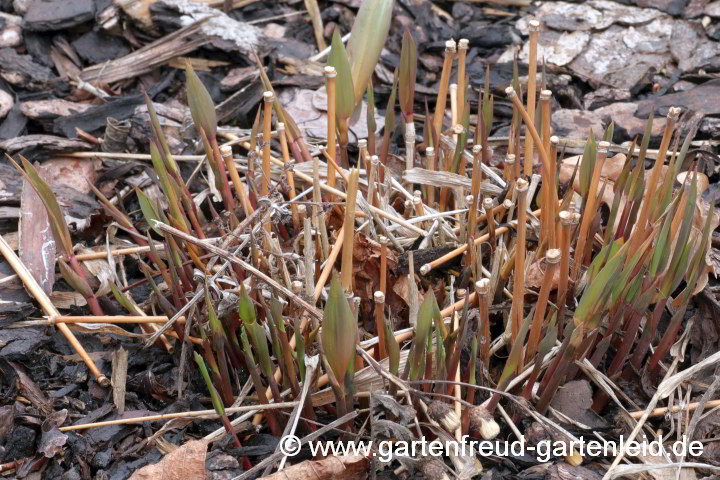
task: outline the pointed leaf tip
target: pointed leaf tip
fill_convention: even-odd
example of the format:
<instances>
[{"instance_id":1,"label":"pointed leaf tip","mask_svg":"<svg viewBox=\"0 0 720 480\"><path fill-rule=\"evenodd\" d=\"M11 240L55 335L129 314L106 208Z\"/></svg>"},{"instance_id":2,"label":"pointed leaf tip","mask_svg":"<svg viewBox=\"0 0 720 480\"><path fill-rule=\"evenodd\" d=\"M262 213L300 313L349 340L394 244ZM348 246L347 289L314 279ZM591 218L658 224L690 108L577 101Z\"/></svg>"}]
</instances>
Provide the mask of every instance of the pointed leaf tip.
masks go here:
<instances>
[{"instance_id":1,"label":"pointed leaf tip","mask_svg":"<svg viewBox=\"0 0 720 480\"><path fill-rule=\"evenodd\" d=\"M352 116L355 105L355 101L353 80L349 58L344 46L340 35L338 29L335 29L331 44L331 50L328 59L328 65L334 67L337 73L336 80L336 92L335 96L336 110L336 116L339 122L344 119L346 120Z\"/></svg>"},{"instance_id":2,"label":"pointed leaf tip","mask_svg":"<svg viewBox=\"0 0 720 480\"><path fill-rule=\"evenodd\" d=\"M209 139L215 138L217 130L217 119L214 105L211 97L208 91L200 79L189 64L186 67L187 94L188 102L194 123L198 129L202 129L207 135Z\"/></svg>"},{"instance_id":3,"label":"pointed leaf tip","mask_svg":"<svg viewBox=\"0 0 720 480\"><path fill-rule=\"evenodd\" d=\"M365 0L362 4L355 19L348 44L348 53L350 58L355 94L355 103L360 102L383 48L389 31L394 0Z\"/></svg>"},{"instance_id":4,"label":"pointed leaf tip","mask_svg":"<svg viewBox=\"0 0 720 480\"><path fill-rule=\"evenodd\" d=\"M344 377L350 362L354 355L357 331L357 323L337 275L333 275L330 292L324 311L322 334L321 340L325 354L336 378L340 383Z\"/></svg>"},{"instance_id":5,"label":"pointed leaf tip","mask_svg":"<svg viewBox=\"0 0 720 480\"><path fill-rule=\"evenodd\" d=\"M399 69L399 99L403 115L407 118L412 115L413 109L417 62L416 43L406 26L403 36Z\"/></svg>"}]
</instances>

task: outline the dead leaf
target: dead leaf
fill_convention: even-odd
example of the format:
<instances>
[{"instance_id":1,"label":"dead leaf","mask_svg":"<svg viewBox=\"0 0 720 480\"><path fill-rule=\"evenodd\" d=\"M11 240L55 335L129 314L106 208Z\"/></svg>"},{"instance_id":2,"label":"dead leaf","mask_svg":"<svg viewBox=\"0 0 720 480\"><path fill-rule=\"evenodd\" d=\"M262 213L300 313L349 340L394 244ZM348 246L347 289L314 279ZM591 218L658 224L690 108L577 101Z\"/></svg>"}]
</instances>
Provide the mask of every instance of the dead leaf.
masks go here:
<instances>
[{"instance_id":1,"label":"dead leaf","mask_svg":"<svg viewBox=\"0 0 720 480\"><path fill-rule=\"evenodd\" d=\"M325 480L336 479L340 477L344 480L355 480L366 479L368 475L369 458L359 455L352 456L334 456L315 461L310 460L302 462L270 475L261 478L260 480L289 480L293 479L312 480Z\"/></svg>"},{"instance_id":2,"label":"dead leaf","mask_svg":"<svg viewBox=\"0 0 720 480\"><path fill-rule=\"evenodd\" d=\"M616 126L616 131L624 130L629 138L633 138L638 136L642 136L646 127L647 119L634 116L638 109L638 104L630 102L617 102L594 110L594 113L612 119ZM662 136L666 125L667 119L664 117L654 117L651 133L651 137L656 138Z\"/></svg>"},{"instance_id":3,"label":"dead leaf","mask_svg":"<svg viewBox=\"0 0 720 480\"><path fill-rule=\"evenodd\" d=\"M592 390L587 380L575 380L567 383L556 391L552 401L551 406L573 420L593 428L599 428L607 426L606 422L591 409L593 401L592 394Z\"/></svg>"},{"instance_id":4,"label":"dead leaf","mask_svg":"<svg viewBox=\"0 0 720 480\"><path fill-rule=\"evenodd\" d=\"M406 274L397 278L393 285L392 289L394 293L408 305L410 301L410 289L408 277ZM418 291L417 301L420 305L425 297Z\"/></svg>"},{"instance_id":5,"label":"dead leaf","mask_svg":"<svg viewBox=\"0 0 720 480\"><path fill-rule=\"evenodd\" d=\"M110 292L110 288L109 284L114 281L114 277L113 270L105 258L101 260L88 260L81 262L90 274L87 279L91 281L90 285L96 292L97 296L105 295ZM97 252L95 250L84 248L80 248L77 253L83 254ZM96 278L99 283L99 285L94 281Z\"/></svg>"},{"instance_id":6,"label":"dead leaf","mask_svg":"<svg viewBox=\"0 0 720 480\"><path fill-rule=\"evenodd\" d=\"M543 285L545 276L546 266L545 258L536 261L531 264L527 272L526 279L526 287L534 289L538 289ZM552 279L551 291L558 288L560 275L560 270L556 269Z\"/></svg>"},{"instance_id":7,"label":"dead leaf","mask_svg":"<svg viewBox=\"0 0 720 480\"><path fill-rule=\"evenodd\" d=\"M362 234L353 236L353 261L354 279L355 283L354 288L354 293L365 300L372 300L374 292L379 288L380 282L380 267L381 247L379 243ZM390 271L394 270L396 262L395 254L390 249L388 252L388 268Z\"/></svg>"},{"instance_id":8,"label":"dead leaf","mask_svg":"<svg viewBox=\"0 0 720 480\"><path fill-rule=\"evenodd\" d=\"M34 407L41 411L45 415L51 415L53 411L51 403L45 394L25 372L24 367L14 362L7 362L15 371L17 378L17 385L19 393L26 397L32 403Z\"/></svg>"},{"instance_id":9,"label":"dead leaf","mask_svg":"<svg viewBox=\"0 0 720 480\"><path fill-rule=\"evenodd\" d=\"M86 306L87 302L83 296L77 292L53 291L50 296L51 300L56 307L61 310L67 310L74 307L79 307Z\"/></svg>"},{"instance_id":10,"label":"dead leaf","mask_svg":"<svg viewBox=\"0 0 720 480\"><path fill-rule=\"evenodd\" d=\"M42 165L50 177L53 187L66 186L84 194L91 194L91 189L88 183L93 184L98 180L93 161L89 159L71 158L63 158L54 158L43 163Z\"/></svg>"},{"instance_id":11,"label":"dead leaf","mask_svg":"<svg viewBox=\"0 0 720 480\"><path fill-rule=\"evenodd\" d=\"M62 116L66 116L83 112L90 108L93 104L85 103L80 103L72 102L67 100L54 98L55 99L38 100L23 102L19 104L19 108L23 115L29 118L41 120L46 119L53 119Z\"/></svg>"},{"instance_id":12,"label":"dead leaf","mask_svg":"<svg viewBox=\"0 0 720 480\"><path fill-rule=\"evenodd\" d=\"M573 466L563 462L559 462L550 466L545 477L548 480L600 480L601 476L596 472L582 466Z\"/></svg>"},{"instance_id":13,"label":"dead leaf","mask_svg":"<svg viewBox=\"0 0 720 480\"><path fill-rule=\"evenodd\" d=\"M129 480L187 480L194 479L201 480L206 478L205 465L205 460L208 441L203 439L190 441L168 454L158 463L146 466L132 474Z\"/></svg>"},{"instance_id":14,"label":"dead leaf","mask_svg":"<svg viewBox=\"0 0 720 480\"><path fill-rule=\"evenodd\" d=\"M381 407L391 413L397 420L406 424L411 422L418 414L412 406L402 405L395 400L392 396L378 392L371 392L371 403L374 407L377 406Z\"/></svg>"},{"instance_id":15,"label":"dead leaf","mask_svg":"<svg viewBox=\"0 0 720 480\"><path fill-rule=\"evenodd\" d=\"M720 271L720 250L712 247L709 253L709 257L711 264L713 275L717 278Z\"/></svg>"},{"instance_id":16,"label":"dead leaf","mask_svg":"<svg viewBox=\"0 0 720 480\"><path fill-rule=\"evenodd\" d=\"M697 477L693 468L681 468L678 477L678 469L672 468L654 468L648 470L646 473L655 480L696 480ZM643 463L647 465L660 465L670 463L664 456L643 455L641 450L640 454L635 457Z\"/></svg>"},{"instance_id":17,"label":"dead leaf","mask_svg":"<svg viewBox=\"0 0 720 480\"><path fill-rule=\"evenodd\" d=\"M60 432L59 428L65 421L68 415L68 411L65 409L52 413L41 425L42 434L41 439L38 447L38 451L44 454L46 458L51 458L63 451L63 447L67 441L68 435Z\"/></svg>"},{"instance_id":18,"label":"dead leaf","mask_svg":"<svg viewBox=\"0 0 720 480\"><path fill-rule=\"evenodd\" d=\"M23 188L20 203L20 216L18 233L19 237L19 258L28 269L46 294L50 296L55 279L55 268L56 246L45 206L35 190L29 182L23 180ZM38 175L49 184L51 176L43 164L42 166L37 166Z\"/></svg>"},{"instance_id":19,"label":"dead leaf","mask_svg":"<svg viewBox=\"0 0 720 480\"><path fill-rule=\"evenodd\" d=\"M14 137L0 142L0 149L5 151L14 153L27 148L41 148L47 152L65 152L90 149L92 145L84 141L76 139L69 139L57 136L40 134L33 134L20 137Z\"/></svg>"}]
</instances>

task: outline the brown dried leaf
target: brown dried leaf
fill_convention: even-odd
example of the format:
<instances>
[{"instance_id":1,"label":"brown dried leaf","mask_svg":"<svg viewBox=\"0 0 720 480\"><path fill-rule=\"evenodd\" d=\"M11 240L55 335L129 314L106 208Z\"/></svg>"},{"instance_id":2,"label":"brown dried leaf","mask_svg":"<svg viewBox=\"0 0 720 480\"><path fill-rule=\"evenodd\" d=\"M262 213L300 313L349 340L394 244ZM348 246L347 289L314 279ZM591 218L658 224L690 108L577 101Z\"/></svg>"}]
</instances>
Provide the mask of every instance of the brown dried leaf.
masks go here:
<instances>
[{"instance_id":1,"label":"brown dried leaf","mask_svg":"<svg viewBox=\"0 0 720 480\"><path fill-rule=\"evenodd\" d=\"M709 255L710 264L712 268L713 275L717 278L720 273L720 250L715 248L711 248Z\"/></svg>"},{"instance_id":2,"label":"brown dried leaf","mask_svg":"<svg viewBox=\"0 0 720 480\"><path fill-rule=\"evenodd\" d=\"M68 410L64 409L52 414L43 422L41 428L42 434L38 449L42 453L48 458L51 458L63 451L63 447L68 439L68 435L60 432L59 428L66 421L68 414Z\"/></svg>"},{"instance_id":3,"label":"brown dried leaf","mask_svg":"<svg viewBox=\"0 0 720 480\"><path fill-rule=\"evenodd\" d=\"M366 479L369 465L369 458L359 455L352 456L334 456L315 461L309 460L300 463L287 468L283 470L262 478L261 480L293 480L297 479L308 480L326 480L335 479L342 475L343 480L355 480Z\"/></svg>"},{"instance_id":4,"label":"brown dried leaf","mask_svg":"<svg viewBox=\"0 0 720 480\"><path fill-rule=\"evenodd\" d=\"M563 462L559 462L549 467L545 478L549 480L600 480L602 476L594 471L582 466L573 466Z\"/></svg>"},{"instance_id":5,"label":"brown dried leaf","mask_svg":"<svg viewBox=\"0 0 720 480\"><path fill-rule=\"evenodd\" d=\"M94 163L92 159L70 158L57 157L42 163L42 168L46 171L50 179L50 184L54 187L66 186L84 194L91 194L90 184L94 184L97 179Z\"/></svg>"},{"instance_id":6,"label":"brown dried leaf","mask_svg":"<svg viewBox=\"0 0 720 480\"><path fill-rule=\"evenodd\" d=\"M87 302L83 296L76 292L53 291L50 298L54 305L60 310L67 310L76 307L82 307L87 305Z\"/></svg>"},{"instance_id":7,"label":"brown dried leaf","mask_svg":"<svg viewBox=\"0 0 720 480\"><path fill-rule=\"evenodd\" d=\"M16 363L8 361L8 363L15 371L17 378L17 383L18 391L31 402L33 406L39 410L45 415L49 415L53 413L52 404L45 394L25 372L24 367Z\"/></svg>"},{"instance_id":8,"label":"brown dried leaf","mask_svg":"<svg viewBox=\"0 0 720 480\"><path fill-rule=\"evenodd\" d=\"M578 422L593 428L599 428L607 426L606 422L591 409L592 403L592 390L587 380L576 380L567 383L558 389L551 402L551 406L570 418Z\"/></svg>"},{"instance_id":9,"label":"brown dried leaf","mask_svg":"<svg viewBox=\"0 0 720 480\"><path fill-rule=\"evenodd\" d=\"M50 296L55 279L55 268L56 246L54 236L49 221L46 207L33 187L28 181L24 179L22 193L20 201L19 240L19 258L28 269L46 294ZM49 183L50 175L45 168L40 166L36 169L41 178Z\"/></svg>"},{"instance_id":10,"label":"brown dried leaf","mask_svg":"<svg viewBox=\"0 0 720 480\"><path fill-rule=\"evenodd\" d=\"M198 440L190 441L168 454L159 462L155 464L146 466L132 474L129 480L185 480L194 479L201 480L206 478L205 465L205 459L207 448L208 440Z\"/></svg>"},{"instance_id":11,"label":"brown dried leaf","mask_svg":"<svg viewBox=\"0 0 720 480\"><path fill-rule=\"evenodd\" d=\"M544 278L546 269L546 263L544 257L532 263L527 271L525 283L527 288L539 289L544 282ZM559 284L560 270L556 269L552 279L551 291L557 288Z\"/></svg>"}]
</instances>

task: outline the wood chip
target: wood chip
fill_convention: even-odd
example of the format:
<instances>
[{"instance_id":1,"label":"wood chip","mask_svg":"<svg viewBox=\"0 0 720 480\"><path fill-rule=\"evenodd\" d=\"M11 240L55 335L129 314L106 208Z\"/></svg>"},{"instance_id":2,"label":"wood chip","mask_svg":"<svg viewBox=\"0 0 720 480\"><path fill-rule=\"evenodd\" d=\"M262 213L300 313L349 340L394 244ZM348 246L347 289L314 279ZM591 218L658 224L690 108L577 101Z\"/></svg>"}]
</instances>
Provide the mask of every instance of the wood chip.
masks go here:
<instances>
[{"instance_id":1,"label":"wood chip","mask_svg":"<svg viewBox=\"0 0 720 480\"><path fill-rule=\"evenodd\" d=\"M124 413L125 407L126 382L127 378L128 358L128 351L121 347L113 352L112 361L112 370L111 381L114 404L119 414Z\"/></svg>"}]
</instances>

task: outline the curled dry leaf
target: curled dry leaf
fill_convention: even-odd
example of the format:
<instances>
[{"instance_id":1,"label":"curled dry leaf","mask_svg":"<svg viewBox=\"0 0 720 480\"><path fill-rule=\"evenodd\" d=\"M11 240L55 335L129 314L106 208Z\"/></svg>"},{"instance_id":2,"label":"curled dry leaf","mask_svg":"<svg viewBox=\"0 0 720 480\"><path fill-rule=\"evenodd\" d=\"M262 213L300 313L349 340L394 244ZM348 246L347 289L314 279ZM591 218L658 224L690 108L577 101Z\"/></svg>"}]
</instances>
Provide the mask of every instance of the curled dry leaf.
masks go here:
<instances>
[{"instance_id":1,"label":"curled dry leaf","mask_svg":"<svg viewBox=\"0 0 720 480\"><path fill-rule=\"evenodd\" d=\"M109 285L113 280L113 270L105 259L100 260L93 260L83 261L83 264L89 273L88 279L91 283L91 285L96 291L96 295L107 295L110 291ZM94 253L94 250L84 248L80 248L77 253ZM95 279L97 279L98 284L95 283Z\"/></svg>"},{"instance_id":2,"label":"curled dry leaf","mask_svg":"<svg viewBox=\"0 0 720 480\"><path fill-rule=\"evenodd\" d=\"M193 479L202 480L206 478L205 467L205 459L208 441L203 439L190 441L166 455L161 461L155 464L146 466L132 474L129 480L186 480Z\"/></svg>"},{"instance_id":3,"label":"curled dry leaf","mask_svg":"<svg viewBox=\"0 0 720 480\"><path fill-rule=\"evenodd\" d=\"M65 421L68 415L68 411L64 409L51 414L41 425L42 434L38 449L42 453L48 458L51 458L63 451L63 448L69 436L59 431L59 428Z\"/></svg>"},{"instance_id":4,"label":"curled dry leaf","mask_svg":"<svg viewBox=\"0 0 720 480\"><path fill-rule=\"evenodd\" d=\"M262 480L292 480L296 479L311 480L325 480L334 479L342 476L343 480L358 480L367 478L369 458L359 455L352 456L333 456L320 460L315 461L309 460L292 466L268 476L262 477Z\"/></svg>"},{"instance_id":5,"label":"curled dry leaf","mask_svg":"<svg viewBox=\"0 0 720 480\"><path fill-rule=\"evenodd\" d=\"M526 287L534 289L540 288L544 282L545 271L547 267L544 257L540 259L535 261L530 266L527 271L525 283ZM551 291L557 289L559 284L560 272L557 268L552 279ZM572 283L572 279L568 280Z\"/></svg>"},{"instance_id":6,"label":"curled dry leaf","mask_svg":"<svg viewBox=\"0 0 720 480\"><path fill-rule=\"evenodd\" d=\"M711 238L707 238L707 250L704 256L704 268L698 279L693 294L694 296L704 289L709 280L709 274L712 273L717 276L716 266L717 264L717 256L713 254L712 243ZM693 222L694 223L691 232L691 238L696 238L698 246L701 242L702 230L703 226L709 212L710 204L701 198L698 198L696 205L696 210ZM720 225L720 215L716 210L710 222L710 228L708 234L711 237L716 228Z\"/></svg>"},{"instance_id":7,"label":"curled dry leaf","mask_svg":"<svg viewBox=\"0 0 720 480\"><path fill-rule=\"evenodd\" d=\"M353 270L355 281L354 295L358 295L364 300L372 300L374 291L378 290L380 283L380 267L381 247L379 243L363 235L355 235L353 238ZM390 272L395 271L396 257L393 251L388 250L388 268Z\"/></svg>"}]
</instances>

